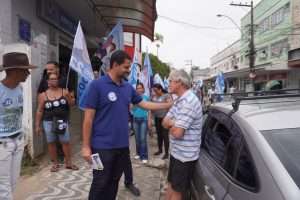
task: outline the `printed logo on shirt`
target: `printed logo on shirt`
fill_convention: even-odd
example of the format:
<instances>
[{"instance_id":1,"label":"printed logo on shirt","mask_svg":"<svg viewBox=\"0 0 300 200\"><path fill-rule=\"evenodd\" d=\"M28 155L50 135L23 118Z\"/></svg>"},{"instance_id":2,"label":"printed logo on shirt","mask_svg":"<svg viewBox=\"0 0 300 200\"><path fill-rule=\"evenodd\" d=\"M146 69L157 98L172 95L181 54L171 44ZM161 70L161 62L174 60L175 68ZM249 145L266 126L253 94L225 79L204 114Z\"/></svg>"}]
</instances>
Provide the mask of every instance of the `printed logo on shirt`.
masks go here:
<instances>
[{"instance_id":1,"label":"printed logo on shirt","mask_svg":"<svg viewBox=\"0 0 300 200\"><path fill-rule=\"evenodd\" d=\"M10 98L6 98L2 104L4 107L7 107L13 104L13 100Z\"/></svg>"},{"instance_id":2,"label":"printed logo on shirt","mask_svg":"<svg viewBox=\"0 0 300 200\"><path fill-rule=\"evenodd\" d=\"M46 110L47 109L50 109L52 106L53 105L49 102L48 101L45 105Z\"/></svg>"},{"instance_id":3,"label":"printed logo on shirt","mask_svg":"<svg viewBox=\"0 0 300 200\"><path fill-rule=\"evenodd\" d=\"M108 99L113 102L117 100L117 96L116 96L115 92L109 92L108 95Z\"/></svg>"},{"instance_id":4,"label":"printed logo on shirt","mask_svg":"<svg viewBox=\"0 0 300 200\"><path fill-rule=\"evenodd\" d=\"M64 105L67 103L65 99L61 99L60 102L63 106Z\"/></svg>"},{"instance_id":5,"label":"printed logo on shirt","mask_svg":"<svg viewBox=\"0 0 300 200\"><path fill-rule=\"evenodd\" d=\"M60 103L60 102L56 100L56 101L53 102L53 106L55 107L59 107Z\"/></svg>"}]
</instances>

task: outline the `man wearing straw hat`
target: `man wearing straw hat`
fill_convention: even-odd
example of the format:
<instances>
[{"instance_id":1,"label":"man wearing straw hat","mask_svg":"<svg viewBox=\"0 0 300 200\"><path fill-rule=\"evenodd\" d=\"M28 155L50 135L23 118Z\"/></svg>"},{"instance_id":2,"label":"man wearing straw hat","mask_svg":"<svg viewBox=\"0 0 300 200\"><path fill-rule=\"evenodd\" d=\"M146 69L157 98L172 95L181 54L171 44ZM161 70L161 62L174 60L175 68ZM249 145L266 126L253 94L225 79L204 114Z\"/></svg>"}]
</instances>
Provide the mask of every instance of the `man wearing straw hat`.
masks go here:
<instances>
[{"instance_id":1,"label":"man wearing straw hat","mask_svg":"<svg viewBox=\"0 0 300 200\"><path fill-rule=\"evenodd\" d=\"M25 82L30 73L29 69L37 68L34 66L30 65L26 54L17 52L12 52L3 55L3 65L0 66L0 71L5 71L6 76L0 83L0 200L12 200L12 193L16 185L17 179L20 173L21 163L24 147L24 135L22 131L23 98L23 92L20 83Z\"/></svg>"}]
</instances>

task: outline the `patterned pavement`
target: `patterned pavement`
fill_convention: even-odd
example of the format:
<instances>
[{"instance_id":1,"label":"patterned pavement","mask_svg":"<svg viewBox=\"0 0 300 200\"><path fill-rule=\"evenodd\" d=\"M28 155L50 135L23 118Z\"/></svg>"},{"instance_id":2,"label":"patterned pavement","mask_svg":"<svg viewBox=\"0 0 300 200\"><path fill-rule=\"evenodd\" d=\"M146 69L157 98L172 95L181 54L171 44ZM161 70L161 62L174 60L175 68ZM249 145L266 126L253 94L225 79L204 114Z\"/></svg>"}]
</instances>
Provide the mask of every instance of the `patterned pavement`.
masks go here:
<instances>
[{"instance_id":1,"label":"patterned pavement","mask_svg":"<svg viewBox=\"0 0 300 200\"><path fill-rule=\"evenodd\" d=\"M58 173L53 173L49 172L49 168L41 175L42 179L47 180L47 185L40 191L36 191L32 193L29 197L25 198L25 200L69 200L82 200L87 199L88 193L90 187L91 179L91 171L88 165L83 162L76 162L77 165L80 166L80 170L76 171L72 171L65 169L60 169Z\"/></svg>"},{"instance_id":2,"label":"patterned pavement","mask_svg":"<svg viewBox=\"0 0 300 200\"><path fill-rule=\"evenodd\" d=\"M59 172L53 173L50 172L50 166L48 166L33 176L22 180L18 185L14 200L86 200L88 196L88 192L90 187L92 174L90 167L80 156L79 153L73 158L75 164L80 167L81 170L75 171L64 169L62 165ZM160 194L161 171L155 168L146 166L139 161L132 160L134 179L135 183L141 191L141 197L134 197L129 191L125 189L123 182L123 177L120 179L119 190L117 200L159 200ZM154 139L150 139L150 156L154 151L152 147L155 143ZM132 136L131 138L131 144L135 144Z\"/></svg>"},{"instance_id":3,"label":"patterned pavement","mask_svg":"<svg viewBox=\"0 0 300 200\"><path fill-rule=\"evenodd\" d=\"M14 194L14 200L85 200L87 199L92 177L92 171L90 167L81 157L79 153L78 153L73 157L73 161L80 169L77 171L65 170L62 165L59 172L53 173L50 172L50 163L46 163L42 170L29 177L21 177L18 182L16 190ZM134 182L141 191L141 197L134 197L129 191L124 188L123 176L119 183L118 200L160 200L161 178L161 170L145 166L138 161L132 159ZM71 141L73 148L73 152L78 152L79 152L81 143L80 138L81 125L82 117L78 109L72 109L70 130L72 134ZM148 137L149 156L151 156L156 149L156 139L153 137ZM135 150L135 142L134 137L130 137L130 148L133 157Z\"/></svg>"}]
</instances>

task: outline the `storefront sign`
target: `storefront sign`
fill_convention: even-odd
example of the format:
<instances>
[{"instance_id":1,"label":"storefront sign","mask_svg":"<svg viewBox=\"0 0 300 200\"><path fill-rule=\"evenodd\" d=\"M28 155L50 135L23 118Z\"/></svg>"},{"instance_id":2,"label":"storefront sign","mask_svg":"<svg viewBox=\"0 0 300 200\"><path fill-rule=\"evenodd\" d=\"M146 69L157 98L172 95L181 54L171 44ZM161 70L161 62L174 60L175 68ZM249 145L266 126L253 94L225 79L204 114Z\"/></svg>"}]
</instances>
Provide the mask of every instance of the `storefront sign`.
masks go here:
<instances>
[{"instance_id":1,"label":"storefront sign","mask_svg":"<svg viewBox=\"0 0 300 200\"><path fill-rule=\"evenodd\" d=\"M72 35L73 36L75 35L78 22L78 21L71 17L53 0L44 0L42 1L36 1L38 2L37 7L37 12L38 16L49 23L62 31Z\"/></svg>"}]
</instances>

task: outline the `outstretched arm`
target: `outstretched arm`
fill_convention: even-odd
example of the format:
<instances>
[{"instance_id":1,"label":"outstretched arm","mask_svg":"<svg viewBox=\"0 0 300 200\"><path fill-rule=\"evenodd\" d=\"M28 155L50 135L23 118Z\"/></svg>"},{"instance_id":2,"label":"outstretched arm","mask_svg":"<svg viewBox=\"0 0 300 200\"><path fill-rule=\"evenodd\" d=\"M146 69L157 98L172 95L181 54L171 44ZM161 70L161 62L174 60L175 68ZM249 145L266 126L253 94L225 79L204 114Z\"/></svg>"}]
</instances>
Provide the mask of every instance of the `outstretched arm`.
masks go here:
<instances>
[{"instance_id":1,"label":"outstretched arm","mask_svg":"<svg viewBox=\"0 0 300 200\"><path fill-rule=\"evenodd\" d=\"M144 109L149 110L154 110L169 109L173 104L173 102L160 103L156 103L147 101L140 101L142 102L138 103L138 106Z\"/></svg>"}]
</instances>

